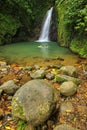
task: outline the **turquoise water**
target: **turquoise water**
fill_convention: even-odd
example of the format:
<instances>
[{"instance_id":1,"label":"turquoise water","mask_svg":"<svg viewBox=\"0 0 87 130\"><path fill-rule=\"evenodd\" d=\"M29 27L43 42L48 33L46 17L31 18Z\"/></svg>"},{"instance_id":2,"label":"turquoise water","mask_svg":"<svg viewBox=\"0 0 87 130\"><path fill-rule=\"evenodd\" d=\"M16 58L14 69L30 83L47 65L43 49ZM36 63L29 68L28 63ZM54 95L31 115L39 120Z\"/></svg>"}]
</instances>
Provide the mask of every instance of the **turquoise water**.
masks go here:
<instances>
[{"instance_id":1,"label":"turquoise water","mask_svg":"<svg viewBox=\"0 0 87 130\"><path fill-rule=\"evenodd\" d=\"M77 57L77 56L71 53L67 48L60 47L59 48L58 43L54 42L43 43L35 42L24 42L20 43L16 43L2 46L0 46L0 60L4 60L10 63L26 63L24 62L28 63L32 61L31 60L35 62L35 59L37 62L37 58L43 60L47 58L53 59L54 58L60 57L64 59L65 61L68 60L68 62L72 61L72 59L76 61Z\"/></svg>"}]
</instances>

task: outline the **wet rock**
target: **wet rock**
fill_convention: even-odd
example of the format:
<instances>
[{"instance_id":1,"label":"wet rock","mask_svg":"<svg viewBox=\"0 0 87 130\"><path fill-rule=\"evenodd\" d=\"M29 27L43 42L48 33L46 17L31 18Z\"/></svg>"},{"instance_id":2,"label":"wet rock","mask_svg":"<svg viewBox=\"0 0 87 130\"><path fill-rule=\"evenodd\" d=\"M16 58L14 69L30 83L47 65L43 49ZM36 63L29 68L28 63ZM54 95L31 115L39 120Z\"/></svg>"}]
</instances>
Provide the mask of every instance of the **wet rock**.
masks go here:
<instances>
[{"instance_id":1,"label":"wet rock","mask_svg":"<svg viewBox=\"0 0 87 130\"><path fill-rule=\"evenodd\" d=\"M19 118L26 121L30 124L34 126L36 126L47 120L48 118L51 114L55 106L55 103L54 90L51 85L45 82L44 80L36 79L37 80L32 80L23 85L15 94L12 100L12 112L14 117Z\"/></svg>"},{"instance_id":2,"label":"wet rock","mask_svg":"<svg viewBox=\"0 0 87 130\"><path fill-rule=\"evenodd\" d=\"M63 83L65 81L71 81L78 85L80 83L80 79L69 76L60 74L58 74L55 76L55 80L60 83Z\"/></svg>"},{"instance_id":3,"label":"wet rock","mask_svg":"<svg viewBox=\"0 0 87 130\"><path fill-rule=\"evenodd\" d=\"M60 68L61 73L67 75L75 77L77 77L77 75L76 68L73 66L64 66Z\"/></svg>"},{"instance_id":4,"label":"wet rock","mask_svg":"<svg viewBox=\"0 0 87 130\"><path fill-rule=\"evenodd\" d=\"M78 129L66 124L61 124L63 125L58 125L52 130L80 130Z\"/></svg>"},{"instance_id":5,"label":"wet rock","mask_svg":"<svg viewBox=\"0 0 87 130\"><path fill-rule=\"evenodd\" d=\"M10 95L13 95L19 87L20 86L17 86L13 80L10 80L6 82L0 86L0 91L4 91L6 93Z\"/></svg>"},{"instance_id":6,"label":"wet rock","mask_svg":"<svg viewBox=\"0 0 87 130\"><path fill-rule=\"evenodd\" d=\"M60 111L61 113L70 112L74 112L74 108L71 102L67 101L63 102L60 104Z\"/></svg>"},{"instance_id":7,"label":"wet rock","mask_svg":"<svg viewBox=\"0 0 87 130\"><path fill-rule=\"evenodd\" d=\"M60 90L60 93L65 96L71 96L75 94L77 90L77 85L71 81L67 81L67 82L62 83L59 90Z\"/></svg>"},{"instance_id":8,"label":"wet rock","mask_svg":"<svg viewBox=\"0 0 87 130\"><path fill-rule=\"evenodd\" d=\"M47 75L46 73L46 77L49 81L50 80L54 79L55 75L52 73L48 73Z\"/></svg>"},{"instance_id":9,"label":"wet rock","mask_svg":"<svg viewBox=\"0 0 87 130\"><path fill-rule=\"evenodd\" d=\"M45 71L43 70L37 70L37 71L30 73L31 78L36 79L43 79L45 75Z\"/></svg>"}]
</instances>

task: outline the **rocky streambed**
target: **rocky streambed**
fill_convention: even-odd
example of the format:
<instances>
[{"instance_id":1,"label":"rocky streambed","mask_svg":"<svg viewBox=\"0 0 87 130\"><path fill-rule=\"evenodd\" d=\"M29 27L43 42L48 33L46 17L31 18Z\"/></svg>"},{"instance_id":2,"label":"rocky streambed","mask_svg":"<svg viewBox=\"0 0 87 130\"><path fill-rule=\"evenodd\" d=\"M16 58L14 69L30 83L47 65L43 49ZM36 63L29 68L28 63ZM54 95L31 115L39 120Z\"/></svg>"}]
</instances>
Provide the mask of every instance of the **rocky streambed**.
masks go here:
<instances>
[{"instance_id":1,"label":"rocky streambed","mask_svg":"<svg viewBox=\"0 0 87 130\"><path fill-rule=\"evenodd\" d=\"M22 66L17 64L13 64L9 65L5 62L0 61L0 129L3 130L86 130L87 128L87 61L81 61L77 62L74 66L59 64L55 64L40 66L36 64L35 64L31 66Z\"/></svg>"}]
</instances>

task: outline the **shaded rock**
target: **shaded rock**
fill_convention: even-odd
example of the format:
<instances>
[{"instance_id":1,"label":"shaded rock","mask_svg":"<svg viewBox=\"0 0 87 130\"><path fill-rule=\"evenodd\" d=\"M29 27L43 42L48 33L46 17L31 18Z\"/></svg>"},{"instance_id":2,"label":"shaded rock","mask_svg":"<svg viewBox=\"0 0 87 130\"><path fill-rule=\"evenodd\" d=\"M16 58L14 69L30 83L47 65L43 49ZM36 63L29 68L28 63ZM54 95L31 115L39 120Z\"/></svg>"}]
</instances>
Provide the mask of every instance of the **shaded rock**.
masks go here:
<instances>
[{"instance_id":1,"label":"shaded rock","mask_svg":"<svg viewBox=\"0 0 87 130\"><path fill-rule=\"evenodd\" d=\"M75 77L79 76L78 75L76 71L76 68L73 66L64 66L60 68L61 73L67 75Z\"/></svg>"},{"instance_id":2,"label":"shaded rock","mask_svg":"<svg viewBox=\"0 0 87 130\"><path fill-rule=\"evenodd\" d=\"M54 79L55 75L52 73L48 73L47 75L46 73L46 77L49 81L50 80Z\"/></svg>"},{"instance_id":3,"label":"shaded rock","mask_svg":"<svg viewBox=\"0 0 87 130\"><path fill-rule=\"evenodd\" d=\"M36 126L47 120L50 115L52 112L55 106L55 103L54 90L51 85L45 82L44 80L36 79L37 80L32 80L23 85L15 94L12 100L12 112L14 117L19 118L26 121L31 125Z\"/></svg>"},{"instance_id":4,"label":"shaded rock","mask_svg":"<svg viewBox=\"0 0 87 130\"><path fill-rule=\"evenodd\" d=\"M65 124L61 124L63 125L58 125L52 130L80 130L76 128L73 128L72 126Z\"/></svg>"},{"instance_id":5,"label":"shaded rock","mask_svg":"<svg viewBox=\"0 0 87 130\"><path fill-rule=\"evenodd\" d=\"M62 66L62 64L56 65L55 63L54 65L50 65L45 67L45 70L52 68L60 69Z\"/></svg>"},{"instance_id":6,"label":"shaded rock","mask_svg":"<svg viewBox=\"0 0 87 130\"><path fill-rule=\"evenodd\" d=\"M45 71L43 70L37 70L37 71L30 73L31 78L35 79L39 79L40 77L40 79L44 78L45 74Z\"/></svg>"},{"instance_id":7,"label":"shaded rock","mask_svg":"<svg viewBox=\"0 0 87 130\"><path fill-rule=\"evenodd\" d=\"M53 65L49 65L45 67L44 70L47 70L53 68Z\"/></svg>"},{"instance_id":8,"label":"shaded rock","mask_svg":"<svg viewBox=\"0 0 87 130\"><path fill-rule=\"evenodd\" d=\"M60 64L58 65L53 65L53 68L55 68L59 69L63 66Z\"/></svg>"},{"instance_id":9,"label":"shaded rock","mask_svg":"<svg viewBox=\"0 0 87 130\"><path fill-rule=\"evenodd\" d=\"M60 74L59 74L55 76L55 80L60 83L64 82L65 81L71 81L78 85L80 83L80 79L69 76Z\"/></svg>"},{"instance_id":10,"label":"shaded rock","mask_svg":"<svg viewBox=\"0 0 87 130\"><path fill-rule=\"evenodd\" d=\"M77 85L71 81L67 81L67 82L62 83L59 90L60 90L60 93L65 96L71 96L75 94L77 90Z\"/></svg>"},{"instance_id":11,"label":"shaded rock","mask_svg":"<svg viewBox=\"0 0 87 130\"><path fill-rule=\"evenodd\" d=\"M13 80L10 80L6 82L0 86L0 91L4 91L6 93L10 95L13 95L19 87L20 86L17 86Z\"/></svg>"},{"instance_id":12,"label":"shaded rock","mask_svg":"<svg viewBox=\"0 0 87 130\"><path fill-rule=\"evenodd\" d=\"M61 113L66 112L74 112L74 108L71 102L67 101L66 101L60 104L60 111Z\"/></svg>"}]
</instances>

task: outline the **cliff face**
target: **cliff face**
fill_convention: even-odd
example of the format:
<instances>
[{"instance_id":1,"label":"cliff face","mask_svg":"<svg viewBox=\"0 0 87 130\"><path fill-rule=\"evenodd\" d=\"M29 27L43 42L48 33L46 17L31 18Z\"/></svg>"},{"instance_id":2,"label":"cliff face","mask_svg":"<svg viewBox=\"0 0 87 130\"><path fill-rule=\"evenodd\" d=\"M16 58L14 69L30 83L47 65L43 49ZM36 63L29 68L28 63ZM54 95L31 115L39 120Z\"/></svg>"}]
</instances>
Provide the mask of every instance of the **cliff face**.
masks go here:
<instances>
[{"instance_id":1,"label":"cliff face","mask_svg":"<svg viewBox=\"0 0 87 130\"><path fill-rule=\"evenodd\" d=\"M87 58L87 37L86 39L87 33L87 2L84 0L70 0L72 1L64 0L65 1L61 0L56 0L56 6L58 14L57 26L58 36L57 35L58 39L59 45L63 46L68 47L74 52L80 55L81 57L86 58Z\"/></svg>"}]
</instances>

